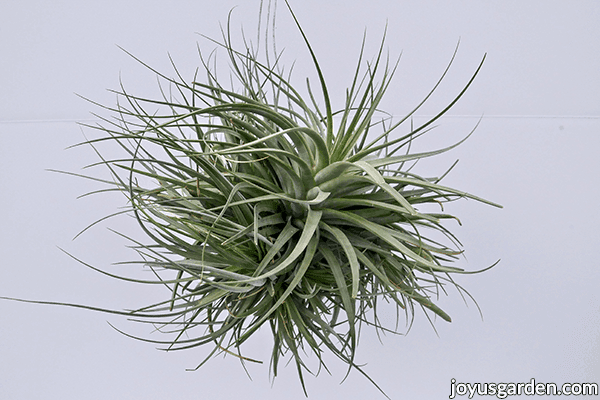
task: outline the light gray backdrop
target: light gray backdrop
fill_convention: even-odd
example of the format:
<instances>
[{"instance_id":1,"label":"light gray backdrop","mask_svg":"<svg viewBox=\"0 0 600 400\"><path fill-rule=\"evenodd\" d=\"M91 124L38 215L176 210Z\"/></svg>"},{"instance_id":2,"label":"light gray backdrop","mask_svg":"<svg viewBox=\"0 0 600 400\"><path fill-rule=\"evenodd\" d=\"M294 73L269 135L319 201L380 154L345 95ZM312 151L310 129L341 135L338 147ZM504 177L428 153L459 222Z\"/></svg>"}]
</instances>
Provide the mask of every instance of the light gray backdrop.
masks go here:
<instances>
[{"instance_id":1,"label":"light gray backdrop","mask_svg":"<svg viewBox=\"0 0 600 400\"><path fill-rule=\"evenodd\" d=\"M444 69L460 38L460 47L454 67L430 105L421 114L433 113L451 99L487 51L487 60L479 78L463 100L421 144L422 148L442 147L462 137L484 115L476 134L449 155L420 165L422 174L440 173L457 158L461 161L445 182L503 204L503 211L467 200L451 207L464 224L455 228L467 251L460 266L474 271L502 258L500 265L482 275L458 277L483 309L483 322L473 302L466 306L456 291L440 301L454 322L435 321L438 337L422 313L417 313L415 325L406 337L383 336L382 345L371 331L363 334L358 361L393 399L442 399L450 395L450 381L475 382L600 382L600 271L598 266L600 173L600 4L596 1L391 1L291 0L294 9L314 47L335 100L340 105L354 67L363 33L367 29L367 54L374 54L387 21L387 46L393 58L402 53L400 66L384 107L399 117L427 93ZM196 41L205 52L215 47L195 33L216 37L232 6L234 33L243 25L250 38L255 37L258 1L108 1L3 1L0 12L0 296L73 302L118 309L138 307L160 297L156 290L114 281L86 268L59 250L58 246L96 266L104 268L134 256L107 227L136 232L130 219L110 221L71 241L83 227L124 204L119 196L94 196L76 200L77 196L98 188L94 183L45 171L57 168L75 172L96 159L89 149L63 150L84 139L76 121L90 121L95 107L75 96L74 92L111 106L116 98L104 89L118 87L120 75L130 93L155 93L155 78L115 46L120 45L157 69L171 73L167 52L188 78L198 64ZM250 366L251 382L234 357L216 358L196 372L185 372L200 361L204 350L168 354L118 334L106 322L139 335L150 335L150 327L133 325L119 317L74 309L1 301L0 306L0 398L5 399L299 399L303 398L293 365L282 369L273 386L268 379L268 364ZM340 386L344 368L331 359L332 376L307 377L310 399L361 399L384 398L356 371ZM278 4L277 45L285 51L286 64L296 60L295 81L302 85L305 75L316 81L308 55L283 3ZM245 354L269 360L269 334L265 331Z\"/></svg>"}]
</instances>

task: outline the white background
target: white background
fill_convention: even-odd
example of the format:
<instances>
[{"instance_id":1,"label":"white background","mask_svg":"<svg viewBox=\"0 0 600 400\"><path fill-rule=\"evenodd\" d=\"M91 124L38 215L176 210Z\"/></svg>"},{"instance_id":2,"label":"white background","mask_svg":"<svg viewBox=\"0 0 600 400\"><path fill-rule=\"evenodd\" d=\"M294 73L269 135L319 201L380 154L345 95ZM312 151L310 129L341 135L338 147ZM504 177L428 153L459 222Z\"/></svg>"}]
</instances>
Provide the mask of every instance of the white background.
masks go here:
<instances>
[{"instance_id":1,"label":"white background","mask_svg":"<svg viewBox=\"0 0 600 400\"><path fill-rule=\"evenodd\" d=\"M432 113L444 106L467 80L487 52L483 70L468 93L422 144L423 148L442 147L465 135L484 114L476 134L449 155L423 164L421 172L441 173L457 158L460 162L445 183L503 204L502 210L469 201L454 204L451 211L459 216L464 226L452 226L465 246L467 258L459 266L476 271L502 258L500 265L480 275L458 277L483 310L483 322L472 301L466 307L456 291L440 301L454 322L435 321L438 336L420 312L408 336L383 336L382 345L372 331L363 331L358 361L392 399L448 398L451 378L465 382L600 382L600 270L598 265L600 172L600 4L596 1L362 1L304 0L291 3L321 62L332 96L339 106L352 74L363 34L367 29L367 55L375 53L387 21L387 47L393 60L402 53L400 65L383 107L399 117L417 103L437 81L460 39L459 53L448 78L423 114ZM91 121L96 108L73 93L111 106L116 97L105 89L119 87L119 76L130 93L155 93L156 78L118 48L118 44L157 69L172 75L167 52L188 78L198 65L196 42L205 53L215 48L195 32L218 38L232 6L232 29L237 35L242 25L250 38L255 36L259 1L126 1L25 1L3 1L0 14L0 296L71 302L118 309L136 308L161 297L155 289L117 282L82 266L57 248L62 248L94 266L119 271L109 264L133 258L124 240L107 231L107 227L136 232L129 219L103 223L72 242L71 238L88 224L124 205L120 196L99 195L76 200L79 195L100 188L92 182L46 171L51 168L76 172L96 160L89 148L63 149L84 139L76 121ZM68 308L0 301L0 399L232 399L304 398L293 365L283 368L272 386L268 379L269 333L266 329L245 353L267 361L261 366L249 365L253 380L248 379L236 358L216 358L196 372L185 372L203 359L204 349L172 354L155 350L153 345L129 339L113 330L106 321L128 332L148 336L151 327L135 325L115 316ZM310 399L367 399L384 397L356 371L340 386L345 370L337 361L329 358L333 376L307 377ZM285 51L286 65L296 60L294 77L301 86L306 76L317 82L308 55L285 7L278 4L277 46Z\"/></svg>"}]
</instances>

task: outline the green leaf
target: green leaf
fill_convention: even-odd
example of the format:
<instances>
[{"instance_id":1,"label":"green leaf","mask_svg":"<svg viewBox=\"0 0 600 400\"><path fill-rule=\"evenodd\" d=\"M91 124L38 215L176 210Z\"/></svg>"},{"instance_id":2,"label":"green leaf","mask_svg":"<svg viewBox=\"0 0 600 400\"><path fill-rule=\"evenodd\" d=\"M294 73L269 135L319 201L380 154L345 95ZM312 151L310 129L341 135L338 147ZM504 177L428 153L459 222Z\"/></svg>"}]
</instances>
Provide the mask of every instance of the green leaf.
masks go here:
<instances>
[{"instance_id":1,"label":"green leaf","mask_svg":"<svg viewBox=\"0 0 600 400\"><path fill-rule=\"evenodd\" d=\"M345 253L349 263L352 275L352 298L356 298L358 293L359 279L360 279L359 272L360 266L354 248L343 231L335 227L332 227L321 221L319 225L332 234L339 243L343 249Z\"/></svg>"}]
</instances>

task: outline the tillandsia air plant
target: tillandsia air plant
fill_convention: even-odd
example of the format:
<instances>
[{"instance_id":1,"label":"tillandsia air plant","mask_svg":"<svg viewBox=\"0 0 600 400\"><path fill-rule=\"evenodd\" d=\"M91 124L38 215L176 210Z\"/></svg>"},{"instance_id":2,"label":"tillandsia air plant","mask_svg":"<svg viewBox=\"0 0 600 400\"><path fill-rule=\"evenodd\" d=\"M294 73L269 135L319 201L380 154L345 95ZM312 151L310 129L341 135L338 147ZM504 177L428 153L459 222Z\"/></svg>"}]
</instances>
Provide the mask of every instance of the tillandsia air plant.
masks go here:
<instances>
[{"instance_id":1,"label":"tillandsia air plant","mask_svg":"<svg viewBox=\"0 0 600 400\"><path fill-rule=\"evenodd\" d=\"M98 125L87 125L102 135L85 141L95 149L114 179L106 182L127 196L129 211L146 235L150 243L134 242L141 259L131 264L143 264L153 272L156 280L136 281L166 287L165 300L140 309L120 312L136 321L149 322L168 335L168 341L142 339L163 345L166 350L189 349L209 344L213 349L200 366L217 353L232 354L244 363L255 361L242 353L242 347L260 328L272 330L271 373L276 377L281 360L289 357L294 361L305 393L303 373L315 371L306 364L308 354L316 355L317 368L325 367L323 356L328 351L373 382L355 361L361 327L394 332L381 324L376 311L380 301L394 303L411 324L415 308L422 308L429 319L434 315L448 322L451 318L433 302L447 284L464 291L451 276L468 272L451 264L462 254L460 243L444 224L459 219L443 211L443 203L468 198L499 207L495 203L440 184L441 178L424 178L410 171L416 161L443 153L460 144L427 152L411 153L411 142L425 133L463 96L479 72L481 64L454 100L425 123L415 126L411 118L436 89L437 85L413 111L396 122L378 108L398 65L386 57L383 41L372 61L364 61L364 43L342 107L334 110L322 71L309 41L288 4L289 10L308 51L318 79L317 90L307 85L304 96L291 84L291 75L280 64L280 54L272 47L260 51L244 39L245 48L235 49L229 22L215 52L206 57L201 54L201 68L190 82L174 67L176 78L171 78L142 63L160 77L162 98L143 98L119 89L117 107L103 107L112 115ZM217 77L215 56L223 50L232 72L225 81ZM125 152L123 157L106 159L100 150L102 142L114 143ZM419 212L434 204L440 212Z\"/></svg>"}]
</instances>

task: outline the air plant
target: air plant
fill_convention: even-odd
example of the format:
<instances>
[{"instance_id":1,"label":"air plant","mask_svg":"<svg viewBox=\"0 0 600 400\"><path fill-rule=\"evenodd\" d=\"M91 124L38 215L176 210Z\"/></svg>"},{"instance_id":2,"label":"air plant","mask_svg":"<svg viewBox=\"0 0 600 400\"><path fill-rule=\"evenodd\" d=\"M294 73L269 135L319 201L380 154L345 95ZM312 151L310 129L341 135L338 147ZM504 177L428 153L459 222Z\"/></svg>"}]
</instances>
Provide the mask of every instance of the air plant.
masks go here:
<instances>
[{"instance_id":1,"label":"air plant","mask_svg":"<svg viewBox=\"0 0 600 400\"><path fill-rule=\"evenodd\" d=\"M426 178L410 171L416 161L441 154L461 144L427 152L411 153L411 142L428 131L466 92L480 70L483 60L459 94L436 115L416 127L411 117L427 101L449 70L415 109L396 122L378 108L397 68L384 53L384 38L374 59L365 62L363 41L354 76L341 108L334 110L320 65L304 31L290 10L318 77L317 92L308 84L304 95L292 85L290 74L281 65L277 50L259 51L248 42L238 51L233 44L229 22L217 44L218 52L201 58L201 67L192 80L185 80L173 63L176 78L169 77L144 64L160 77L162 98L142 98L119 88L117 107L103 107L112 115L98 125L86 125L102 135L85 141L100 155L100 164L108 168L114 180L105 181L128 198L128 211L137 221L150 243L133 240L142 264L154 273L155 280L124 279L166 287L165 300L136 310L119 312L137 321L148 322L167 334L168 341L144 339L174 351L212 344L212 350L200 366L217 353L231 354L243 361L256 361L242 354L242 347L260 328L272 330L271 373L276 377L280 361L290 355L295 364L305 393L303 373L312 371L304 360L311 351L318 361L318 368L325 367L323 356L327 351L369 378L355 361L360 327L396 331L383 326L377 315L377 304L382 301L394 303L411 324L415 308L422 308L428 317L451 318L433 302L448 284L464 292L451 275L467 273L452 264L462 253L460 244L444 223L458 218L443 211L443 203L468 198L499 207L495 203L440 184L441 178ZM232 71L226 82L216 77L215 56L224 50ZM101 141L113 143L126 153L122 157L106 159L100 150ZM435 205L440 212L418 211Z\"/></svg>"}]
</instances>

